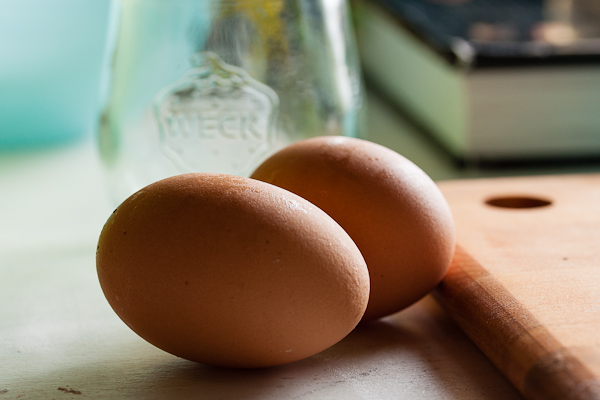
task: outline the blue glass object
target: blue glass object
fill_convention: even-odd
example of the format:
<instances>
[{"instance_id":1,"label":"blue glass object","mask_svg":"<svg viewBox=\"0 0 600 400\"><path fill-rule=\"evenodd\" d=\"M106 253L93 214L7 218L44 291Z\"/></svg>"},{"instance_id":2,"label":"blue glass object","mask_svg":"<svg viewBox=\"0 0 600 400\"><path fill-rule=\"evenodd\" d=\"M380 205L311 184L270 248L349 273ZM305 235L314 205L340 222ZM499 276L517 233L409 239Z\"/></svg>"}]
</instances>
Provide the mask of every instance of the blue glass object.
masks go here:
<instances>
[{"instance_id":1,"label":"blue glass object","mask_svg":"<svg viewBox=\"0 0 600 400\"><path fill-rule=\"evenodd\" d=\"M17 149L48 146L72 142L90 135L96 124L100 82L105 44L110 0L0 0L0 150L4 151Z\"/></svg>"}]
</instances>

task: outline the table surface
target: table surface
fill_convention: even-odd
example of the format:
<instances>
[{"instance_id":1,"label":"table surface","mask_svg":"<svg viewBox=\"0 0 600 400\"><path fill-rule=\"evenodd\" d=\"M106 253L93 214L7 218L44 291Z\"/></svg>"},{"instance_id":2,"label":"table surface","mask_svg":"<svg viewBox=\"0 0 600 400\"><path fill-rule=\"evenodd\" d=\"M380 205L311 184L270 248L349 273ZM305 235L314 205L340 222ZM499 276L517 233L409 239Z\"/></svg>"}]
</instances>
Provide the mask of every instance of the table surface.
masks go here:
<instances>
[{"instance_id":1,"label":"table surface","mask_svg":"<svg viewBox=\"0 0 600 400\"><path fill-rule=\"evenodd\" d=\"M412 398L433 399L519 399L517 391L429 296L406 310L377 322L360 327L335 346L311 358L285 366L255 370L233 370L212 368L180 359L155 348L130 331L111 310L100 289L95 270L95 247L100 230L113 208L105 191L102 169L92 140L66 147L18 153L0 153L0 330L0 399L57 399L70 397L142 399L188 398L192 395L210 399L372 399ZM405 154L409 152L415 162L437 180L479 174L452 167L442 155L424 149L422 138L413 135L410 127L397 124L398 118L382 106L371 107L370 124L374 140Z\"/></svg>"}]
</instances>

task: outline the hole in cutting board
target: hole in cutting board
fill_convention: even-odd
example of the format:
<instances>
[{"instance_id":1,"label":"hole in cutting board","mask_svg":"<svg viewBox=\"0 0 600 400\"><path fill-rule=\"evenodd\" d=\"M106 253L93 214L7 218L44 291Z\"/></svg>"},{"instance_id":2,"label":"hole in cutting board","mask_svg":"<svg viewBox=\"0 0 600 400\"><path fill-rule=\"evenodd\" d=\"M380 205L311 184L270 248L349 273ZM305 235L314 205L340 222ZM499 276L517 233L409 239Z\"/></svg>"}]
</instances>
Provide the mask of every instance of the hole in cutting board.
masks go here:
<instances>
[{"instance_id":1,"label":"hole in cutting board","mask_svg":"<svg viewBox=\"0 0 600 400\"><path fill-rule=\"evenodd\" d=\"M485 204L496 207L503 208L519 209L530 208L535 208L547 206L551 205L552 201L545 199L533 197L525 196L500 196L498 197L489 198L485 202Z\"/></svg>"}]
</instances>

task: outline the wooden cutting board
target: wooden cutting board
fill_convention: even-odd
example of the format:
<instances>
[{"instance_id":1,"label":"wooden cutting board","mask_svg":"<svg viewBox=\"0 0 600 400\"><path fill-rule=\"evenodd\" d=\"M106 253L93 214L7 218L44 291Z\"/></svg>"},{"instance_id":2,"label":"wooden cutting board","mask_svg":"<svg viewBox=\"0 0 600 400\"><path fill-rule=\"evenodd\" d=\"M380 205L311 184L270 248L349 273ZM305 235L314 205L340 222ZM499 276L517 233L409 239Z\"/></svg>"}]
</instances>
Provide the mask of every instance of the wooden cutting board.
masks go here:
<instances>
[{"instance_id":1,"label":"wooden cutting board","mask_svg":"<svg viewBox=\"0 0 600 400\"><path fill-rule=\"evenodd\" d=\"M433 294L458 324L509 379L525 397L532 399L600 399L600 174L445 181L439 184L453 211L457 227L458 245L454 259L446 277Z\"/></svg>"}]
</instances>

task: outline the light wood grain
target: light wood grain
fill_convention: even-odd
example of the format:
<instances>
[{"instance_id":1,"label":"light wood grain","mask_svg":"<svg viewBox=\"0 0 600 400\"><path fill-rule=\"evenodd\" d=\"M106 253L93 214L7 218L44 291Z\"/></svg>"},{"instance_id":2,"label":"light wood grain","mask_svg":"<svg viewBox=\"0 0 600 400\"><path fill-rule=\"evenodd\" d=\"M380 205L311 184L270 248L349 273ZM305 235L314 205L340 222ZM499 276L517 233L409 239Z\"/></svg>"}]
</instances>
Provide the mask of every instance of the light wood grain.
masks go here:
<instances>
[{"instance_id":1,"label":"light wood grain","mask_svg":"<svg viewBox=\"0 0 600 400\"><path fill-rule=\"evenodd\" d=\"M600 175L585 175L506 178L445 182L440 185L451 206L456 220L459 246L451 267L444 281L435 291L435 295L459 325L526 397L533 399L600 399ZM497 207L487 204L493 199L492 203L506 204L512 208Z\"/></svg>"}]
</instances>

